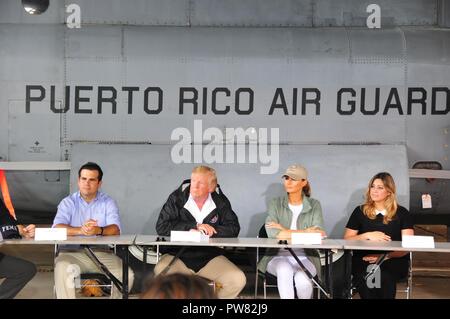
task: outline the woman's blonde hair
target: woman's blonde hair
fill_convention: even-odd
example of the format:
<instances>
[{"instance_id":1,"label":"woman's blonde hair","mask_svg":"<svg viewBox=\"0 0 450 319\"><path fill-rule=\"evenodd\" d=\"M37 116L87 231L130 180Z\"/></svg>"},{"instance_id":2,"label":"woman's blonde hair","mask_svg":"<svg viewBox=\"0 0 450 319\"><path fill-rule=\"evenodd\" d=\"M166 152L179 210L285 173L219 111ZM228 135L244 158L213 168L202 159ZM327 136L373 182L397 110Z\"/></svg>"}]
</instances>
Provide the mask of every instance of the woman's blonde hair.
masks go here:
<instances>
[{"instance_id":1,"label":"woman's blonde hair","mask_svg":"<svg viewBox=\"0 0 450 319\"><path fill-rule=\"evenodd\" d=\"M365 196L366 197L365 202L363 206L363 212L368 218L372 220L376 218L375 206L375 202L371 199L370 195L370 191L373 184L376 179L380 179L388 193L388 195L385 200L384 205L386 213L383 219L383 224L388 224L393 218L396 214L398 206L396 195L396 188L395 183L392 177L389 173L385 172L381 172L373 176L368 185Z\"/></svg>"}]
</instances>

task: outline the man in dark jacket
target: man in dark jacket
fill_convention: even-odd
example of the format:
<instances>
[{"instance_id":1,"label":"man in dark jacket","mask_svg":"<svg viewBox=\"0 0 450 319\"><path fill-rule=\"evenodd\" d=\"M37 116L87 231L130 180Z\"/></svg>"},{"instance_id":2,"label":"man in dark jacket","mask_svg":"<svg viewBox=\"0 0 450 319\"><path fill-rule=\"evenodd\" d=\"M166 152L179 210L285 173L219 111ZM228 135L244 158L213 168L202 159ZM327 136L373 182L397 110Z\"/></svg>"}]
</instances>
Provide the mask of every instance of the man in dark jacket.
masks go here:
<instances>
[{"instance_id":1,"label":"man in dark jacket","mask_svg":"<svg viewBox=\"0 0 450 319\"><path fill-rule=\"evenodd\" d=\"M171 230L184 231L199 231L211 237L237 237L240 230L239 221L228 200L223 194L216 192L217 180L215 170L206 166L198 166L193 169L191 177L190 184L183 188L184 184L171 194L161 210L156 226L157 234L163 236L170 236ZM217 292L218 298L233 298L237 297L246 284L246 278L243 272L223 255L222 249L214 247L197 248L193 247L184 247L182 252L176 260L171 264L172 259L181 248L166 248L166 252L155 267L155 275L164 271L168 273L177 273L196 274L207 279L214 281L218 288Z\"/></svg>"}]
</instances>

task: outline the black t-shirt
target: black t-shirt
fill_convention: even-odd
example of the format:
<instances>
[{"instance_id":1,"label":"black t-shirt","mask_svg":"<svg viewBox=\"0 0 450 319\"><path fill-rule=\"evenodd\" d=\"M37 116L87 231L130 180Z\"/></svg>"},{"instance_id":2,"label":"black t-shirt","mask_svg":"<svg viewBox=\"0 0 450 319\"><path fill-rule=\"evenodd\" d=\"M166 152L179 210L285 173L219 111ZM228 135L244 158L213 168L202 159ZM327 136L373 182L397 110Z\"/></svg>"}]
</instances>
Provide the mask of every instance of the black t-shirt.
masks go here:
<instances>
[{"instance_id":1,"label":"black t-shirt","mask_svg":"<svg viewBox=\"0 0 450 319\"><path fill-rule=\"evenodd\" d=\"M380 231L391 237L391 240L396 241L401 241L402 239L401 231L404 229L413 229L413 223L412 218L406 207L398 206L396 214L388 224L383 224L383 215L379 214L372 220L363 214L362 207L358 206L354 210L348 221L346 228L358 231L358 234L375 231ZM378 252L358 251L354 251L354 255L366 255L372 253L376 253Z\"/></svg>"},{"instance_id":2,"label":"black t-shirt","mask_svg":"<svg viewBox=\"0 0 450 319\"><path fill-rule=\"evenodd\" d=\"M11 216L6 206L1 198L0 199L0 226L5 225L13 224L15 225L17 224L15 220Z\"/></svg>"},{"instance_id":3,"label":"black t-shirt","mask_svg":"<svg viewBox=\"0 0 450 319\"><path fill-rule=\"evenodd\" d=\"M20 238L19 231L17 227L17 222L11 216L9 212L2 199L0 199L0 232L1 238ZM0 260L2 259L4 255L0 252Z\"/></svg>"}]
</instances>

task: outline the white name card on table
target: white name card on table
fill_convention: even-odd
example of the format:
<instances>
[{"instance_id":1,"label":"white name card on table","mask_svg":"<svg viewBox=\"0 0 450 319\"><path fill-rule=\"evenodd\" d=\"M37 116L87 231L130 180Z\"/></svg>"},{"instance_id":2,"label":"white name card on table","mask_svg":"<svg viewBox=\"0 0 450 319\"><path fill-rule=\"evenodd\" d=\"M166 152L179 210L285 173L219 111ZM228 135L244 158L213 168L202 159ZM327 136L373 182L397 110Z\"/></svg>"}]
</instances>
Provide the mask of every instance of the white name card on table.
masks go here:
<instances>
[{"instance_id":1,"label":"white name card on table","mask_svg":"<svg viewBox=\"0 0 450 319\"><path fill-rule=\"evenodd\" d=\"M36 228L35 231L35 239L36 241L45 240L67 240L67 229L65 228Z\"/></svg>"},{"instance_id":2,"label":"white name card on table","mask_svg":"<svg viewBox=\"0 0 450 319\"><path fill-rule=\"evenodd\" d=\"M419 236L407 235L403 235L402 238L402 247L409 248L435 248L434 236Z\"/></svg>"},{"instance_id":3,"label":"white name card on table","mask_svg":"<svg viewBox=\"0 0 450 319\"><path fill-rule=\"evenodd\" d=\"M425 209L431 209L432 207L432 202L431 195L429 194L422 194L422 208Z\"/></svg>"},{"instance_id":4,"label":"white name card on table","mask_svg":"<svg viewBox=\"0 0 450 319\"><path fill-rule=\"evenodd\" d=\"M185 242L205 242L209 241L209 236L206 235L199 231L171 231L170 241L172 242L176 241Z\"/></svg>"},{"instance_id":5,"label":"white name card on table","mask_svg":"<svg viewBox=\"0 0 450 319\"><path fill-rule=\"evenodd\" d=\"M312 245L317 244L321 244L322 242L322 237L321 233L292 233L291 236L291 243L294 244Z\"/></svg>"}]
</instances>

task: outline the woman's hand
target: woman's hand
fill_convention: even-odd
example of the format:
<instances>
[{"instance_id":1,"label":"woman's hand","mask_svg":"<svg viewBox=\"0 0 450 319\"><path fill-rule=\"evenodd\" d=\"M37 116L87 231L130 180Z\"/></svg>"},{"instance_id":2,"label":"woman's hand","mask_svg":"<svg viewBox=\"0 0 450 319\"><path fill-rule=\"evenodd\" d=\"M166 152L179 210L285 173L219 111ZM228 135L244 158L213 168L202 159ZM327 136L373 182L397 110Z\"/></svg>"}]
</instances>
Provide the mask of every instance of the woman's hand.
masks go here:
<instances>
[{"instance_id":1,"label":"woman's hand","mask_svg":"<svg viewBox=\"0 0 450 319\"><path fill-rule=\"evenodd\" d=\"M313 226L309 227L305 229L304 228L304 232L311 233L320 233L322 237L326 237L326 232L319 227L317 226Z\"/></svg>"},{"instance_id":2,"label":"woman's hand","mask_svg":"<svg viewBox=\"0 0 450 319\"><path fill-rule=\"evenodd\" d=\"M273 222L268 222L267 224L266 222L266 227L269 228L278 229L282 231L287 229L285 228L281 225L281 224Z\"/></svg>"},{"instance_id":3,"label":"woman's hand","mask_svg":"<svg viewBox=\"0 0 450 319\"><path fill-rule=\"evenodd\" d=\"M362 258L364 262L365 261L371 263L371 264L376 263L376 262L381 255L379 254L370 254L372 255L367 255Z\"/></svg>"},{"instance_id":4,"label":"woman's hand","mask_svg":"<svg viewBox=\"0 0 450 319\"><path fill-rule=\"evenodd\" d=\"M277 239L290 239L291 237L291 232L289 229L285 228L280 224L275 222L267 222L266 225L267 228L277 229L281 231L276 236Z\"/></svg>"},{"instance_id":5,"label":"woman's hand","mask_svg":"<svg viewBox=\"0 0 450 319\"><path fill-rule=\"evenodd\" d=\"M391 241L391 237L382 232L378 231L374 231L372 232L368 232L364 233L364 235L365 239L373 241L381 241L379 242L386 241Z\"/></svg>"},{"instance_id":6,"label":"woman's hand","mask_svg":"<svg viewBox=\"0 0 450 319\"><path fill-rule=\"evenodd\" d=\"M285 230L281 230L278 234L276 238L279 239L291 239L291 237L292 231L287 229L283 229Z\"/></svg>"}]
</instances>

